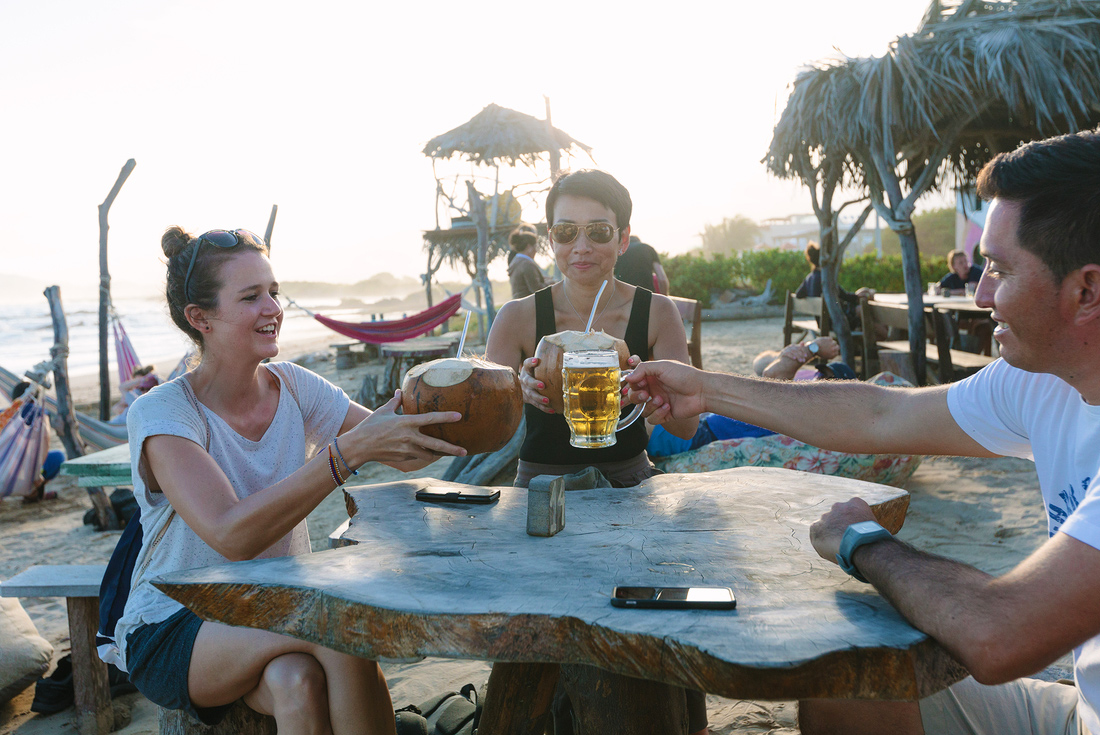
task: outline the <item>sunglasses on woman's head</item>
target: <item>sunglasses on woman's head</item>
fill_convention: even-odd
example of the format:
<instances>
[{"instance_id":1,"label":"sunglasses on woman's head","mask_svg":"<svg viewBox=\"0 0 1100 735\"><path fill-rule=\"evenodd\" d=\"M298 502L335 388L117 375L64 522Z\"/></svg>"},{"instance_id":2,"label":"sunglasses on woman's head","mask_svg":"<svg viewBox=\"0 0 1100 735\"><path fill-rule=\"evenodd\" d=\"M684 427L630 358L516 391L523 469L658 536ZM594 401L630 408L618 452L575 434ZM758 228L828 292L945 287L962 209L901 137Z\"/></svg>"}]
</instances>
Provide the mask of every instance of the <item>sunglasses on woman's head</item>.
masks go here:
<instances>
[{"instance_id":1,"label":"sunglasses on woman's head","mask_svg":"<svg viewBox=\"0 0 1100 735\"><path fill-rule=\"evenodd\" d=\"M244 229L238 229L233 231L219 230L213 230L205 233L196 238L198 242L192 252L188 268L186 272L184 285L185 295L189 303L194 303L189 290L189 282L199 250L204 242L221 249L230 249L235 247L243 241L262 249L266 247L264 240L256 234Z\"/></svg>"},{"instance_id":2,"label":"sunglasses on woman's head","mask_svg":"<svg viewBox=\"0 0 1100 735\"><path fill-rule=\"evenodd\" d=\"M585 231L587 237L592 243L603 244L611 241L618 229L606 222L593 222L583 225L562 222L557 224L550 228L550 233L554 241L560 244L570 244L577 238L581 229Z\"/></svg>"}]
</instances>

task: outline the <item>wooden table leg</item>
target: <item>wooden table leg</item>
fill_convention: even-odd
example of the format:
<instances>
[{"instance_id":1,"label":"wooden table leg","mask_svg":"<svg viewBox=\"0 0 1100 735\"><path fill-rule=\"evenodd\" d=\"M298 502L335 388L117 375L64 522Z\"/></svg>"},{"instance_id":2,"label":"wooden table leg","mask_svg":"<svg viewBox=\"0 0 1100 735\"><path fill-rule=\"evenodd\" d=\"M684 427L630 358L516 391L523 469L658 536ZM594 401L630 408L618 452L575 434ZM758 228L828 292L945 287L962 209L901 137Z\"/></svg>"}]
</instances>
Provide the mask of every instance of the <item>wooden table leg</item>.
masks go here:
<instances>
[{"instance_id":1,"label":"wooden table leg","mask_svg":"<svg viewBox=\"0 0 1100 735\"><path fill-rule=\"evenodd\" d=\"M107 666L97 655L95 638L99 620L98 597L69 597L67 601L71 648L76 718L77 727L82 735L106 735L112 731L114 723L108 680Z\"/></svg>"},{"instance_id":2,"label":"wooden table leg","mask_svg":"<svg viewBox=\"0 0 1100 735\"><path fill-rule=\"evenodd\" d=\"M578 733L646 733L650 735L685 735L688 725L685 690L681 687L619 675L590 666L574 665L561 665L561 681L571 701L575 720L579 725Z\"/></svg>"},{"instance_id":3,"label":"wooden table leg","mask_svg":"<svg viewBox=\"0 0 1100 735\"><path fill-rule=\"evenodd\" d=\"M548 712L559 677L560 666L556 664L495 662L493 666L485 692L485 703L478 729L479 735L542 735L545 731Z\"/></svg>"}]
</instances>

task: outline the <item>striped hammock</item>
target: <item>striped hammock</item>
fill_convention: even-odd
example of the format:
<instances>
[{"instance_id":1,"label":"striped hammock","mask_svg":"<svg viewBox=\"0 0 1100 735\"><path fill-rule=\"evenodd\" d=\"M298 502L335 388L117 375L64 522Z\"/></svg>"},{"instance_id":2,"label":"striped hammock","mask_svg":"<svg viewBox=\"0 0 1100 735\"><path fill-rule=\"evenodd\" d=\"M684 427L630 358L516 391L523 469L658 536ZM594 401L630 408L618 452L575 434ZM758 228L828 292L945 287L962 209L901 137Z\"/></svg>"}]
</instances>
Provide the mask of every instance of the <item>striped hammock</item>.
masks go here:
<instances>
[{"instance_id":1,"label":"striped hammock","mask_svg":"<svg viewBox=\"0 0 1100 735\"><path fill-rule=\"evenodd\" d=\"M26 497L33 493L36 481L40 475L48 450L48 437L45 418L45 410L34 398L31 391L26 391L17 411L0 430L0 498L12 495Z\"/></svg>"}]
</instances>

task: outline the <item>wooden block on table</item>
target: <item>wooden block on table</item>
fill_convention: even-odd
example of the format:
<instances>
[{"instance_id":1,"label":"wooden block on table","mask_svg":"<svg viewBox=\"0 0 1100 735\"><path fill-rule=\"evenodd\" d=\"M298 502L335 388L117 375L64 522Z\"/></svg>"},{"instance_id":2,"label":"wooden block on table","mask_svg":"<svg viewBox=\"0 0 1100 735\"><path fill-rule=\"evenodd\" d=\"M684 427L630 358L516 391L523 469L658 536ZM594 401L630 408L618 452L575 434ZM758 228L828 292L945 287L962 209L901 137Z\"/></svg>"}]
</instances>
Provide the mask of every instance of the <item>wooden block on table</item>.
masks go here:
<instances>
[{"instance_id":1,"label":"wooden block on table","mask_svg":"<svg viewBox=\"0 0 1100 735\"><path fill-rule=\"evenodd\" d=\"M528 488L527 535L549 537L555 535L564 528L564 501L565 481L562 476L541 475L532 479Z\"/></svg>"}]
</instances>

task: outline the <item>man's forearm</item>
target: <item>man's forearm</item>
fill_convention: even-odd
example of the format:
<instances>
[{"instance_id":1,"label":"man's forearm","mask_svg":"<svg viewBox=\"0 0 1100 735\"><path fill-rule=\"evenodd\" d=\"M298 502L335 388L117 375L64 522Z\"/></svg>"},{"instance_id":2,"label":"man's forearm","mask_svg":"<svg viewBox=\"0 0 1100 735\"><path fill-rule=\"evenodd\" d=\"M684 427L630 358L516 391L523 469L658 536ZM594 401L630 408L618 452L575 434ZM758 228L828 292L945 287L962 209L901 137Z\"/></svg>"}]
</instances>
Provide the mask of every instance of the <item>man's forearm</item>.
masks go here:
<instances>
[{"instance_id":1,"label":"man's forearm","mask_svg":"<svg viewBox=\"0 0 1100 735\"><path fill-rule=\"evenodd\" d=\"M939 642L982 683L1000 683L1032 672L1027 664L1013 660L1018 657L1014 650L1015 629L1005 610L1009 600L1001 600L994 588L995 578L969 565L920 551L895 538L874 543L858 548L851 558L855 566L907 621Z\"/></svg>"},{"instance_id":2,"label":"man's forearm","mask_svg":"<svg viewBox=\"0 0 1100 735\"><path fill-rule=\"evenodd\" d=\"M911 452L906 447L889 447L889 436L883 429L885 411L882 405L885 388L857 382L818 381L799 383L771 381L715 373L708 376L704 398L707 411L755 424L825 449L855 453Z\"/></svg>"}]
</instances>

